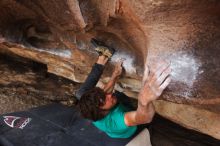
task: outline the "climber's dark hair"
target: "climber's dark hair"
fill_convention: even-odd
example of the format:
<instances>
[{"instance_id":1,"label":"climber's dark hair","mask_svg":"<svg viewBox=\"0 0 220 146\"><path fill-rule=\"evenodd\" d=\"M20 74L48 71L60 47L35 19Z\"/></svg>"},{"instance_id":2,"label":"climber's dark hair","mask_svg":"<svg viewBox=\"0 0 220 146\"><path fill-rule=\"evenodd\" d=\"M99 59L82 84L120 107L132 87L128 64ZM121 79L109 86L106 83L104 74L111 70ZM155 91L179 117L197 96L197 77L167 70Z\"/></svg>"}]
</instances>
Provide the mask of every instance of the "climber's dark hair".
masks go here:
<instances>
[{"instance_id":1,"label":"climber's dark hair","mask_svg":"<svg viewBox=\"0 0 220 146\"><path fill-rule=\"evenodd\" d=\"M82 116L87 119L89 119L95 121L99 120L105 117L106 113L106 110L100 109L100 106L103 106L105 103L105 93L101 88L97 87L96 87L92 89L83 94L78 103L78 107L80 111Z\"/></svg>"}]
</instances>

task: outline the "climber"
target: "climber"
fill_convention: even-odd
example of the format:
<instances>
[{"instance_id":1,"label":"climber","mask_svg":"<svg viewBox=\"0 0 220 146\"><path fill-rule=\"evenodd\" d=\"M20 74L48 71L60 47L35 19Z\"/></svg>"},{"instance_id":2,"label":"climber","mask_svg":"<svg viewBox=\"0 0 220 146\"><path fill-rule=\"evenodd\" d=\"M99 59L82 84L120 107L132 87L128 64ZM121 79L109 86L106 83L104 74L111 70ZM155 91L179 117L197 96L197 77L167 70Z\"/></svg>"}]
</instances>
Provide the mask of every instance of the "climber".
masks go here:
<instances>
[{"instance_id":1,"label":"climber","mask_svg":"<svg viewBox=\"0 0 220 146\"><path fill-rule=\"evenodd\" d=\"M93 44L97 47L96 50L99 54L98 60L94 65L91 71L86 80L79 89L76 93L76 97L79 99L78 106L83 117L93 121L93 124L99 129L103 131L108 135L113 138L127 138L132 136L137 130L137 126L141 124L150 123L154 115L155 111L152 102L158 98L170 82L170 72L171 74L170 64L165 62L156 65L153 69L149 69L146 65L143 77L143 81L138 98L138 107L134 109L120 101L121 98L126 98L127 96L120 92L114 90L114 86L120 76L122 72L122 66L123 62L122 60L117 63L110 79L107 84L102 87L95 87L103 72L105 65L115 52L113 48L108 47L103 43L96 40L92 40Z\"/></svg>"}]
</instances>

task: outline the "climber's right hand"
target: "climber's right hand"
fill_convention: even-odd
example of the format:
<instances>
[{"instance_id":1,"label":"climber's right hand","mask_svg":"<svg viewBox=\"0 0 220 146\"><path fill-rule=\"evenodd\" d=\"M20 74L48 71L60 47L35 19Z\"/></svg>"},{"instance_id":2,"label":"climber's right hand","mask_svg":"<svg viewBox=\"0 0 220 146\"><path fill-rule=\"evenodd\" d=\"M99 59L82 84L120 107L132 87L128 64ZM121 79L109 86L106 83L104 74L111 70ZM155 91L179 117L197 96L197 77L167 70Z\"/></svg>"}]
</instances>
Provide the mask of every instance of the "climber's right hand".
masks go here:
<instances>
[{"instance_id":1,"label":"climber's right hand","mask_svg":"<svg viewBox=\"0 0 220 146\"><path fill-rule=\"evenodd\" d=\"M146 69L143 79L145 79L145 80L141 89L139 98L141 98L138 100L143 100L144 103L147 103L157 99L162 93L164 89L168 86L171 80L170 73L171 75L171 72L170 63L164 61L156 64L149 68L145 68L145 71Z\"/></svg>"}]
</instances>

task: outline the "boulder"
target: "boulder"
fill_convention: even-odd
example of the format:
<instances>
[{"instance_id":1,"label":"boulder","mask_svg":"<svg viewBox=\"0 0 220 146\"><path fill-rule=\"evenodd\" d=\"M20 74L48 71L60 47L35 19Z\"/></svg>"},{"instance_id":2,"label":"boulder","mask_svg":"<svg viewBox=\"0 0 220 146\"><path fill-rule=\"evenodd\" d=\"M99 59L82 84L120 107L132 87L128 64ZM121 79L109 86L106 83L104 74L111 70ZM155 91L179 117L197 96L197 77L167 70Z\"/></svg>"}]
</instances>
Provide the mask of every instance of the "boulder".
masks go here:
<instances>
[{"instance_id":1,"label":"boulder","mask_svg":"<svg viewBox=\"0 0 220 146\"><path fill-rule=\"evenodd\" d=\"M1 0L0 5L0 44L1 52L9 54L13 53L42 63L46 64L49 72L59 75L77 82L83 82L85 79L97 57L93 47L90 41L92 37L105 42L109 46L114 47L117 51L106 68L102 81L106 81L111 73L114 62L121 58L125 58L124 67L126 72L123 76L116 88L132 96L136 96L141 86L141 81L145 64L153 65L155 61L164 60L171 61L172 75L172 82L161 97L163 101L155 104L158 112L162 115L189 128L195 129L199 131L220 139L220 134L215 131L220 131L219 122L215 122L211 125L205 125L205 122L193 123L198 119L197 115L192 112L180 111L186 107L195 109L200 117L209 113L206 120L210 122L219 120L220 112L219 107L220 103L220 38L220 2L216 0L209 1L205 0L198 1L190 0L186 1L182 0L169 1L163 0L114 0L110 1L98 0L65 0L67 1L57 0L46 1L38 0Z\"/></svg>"}]
</instances>

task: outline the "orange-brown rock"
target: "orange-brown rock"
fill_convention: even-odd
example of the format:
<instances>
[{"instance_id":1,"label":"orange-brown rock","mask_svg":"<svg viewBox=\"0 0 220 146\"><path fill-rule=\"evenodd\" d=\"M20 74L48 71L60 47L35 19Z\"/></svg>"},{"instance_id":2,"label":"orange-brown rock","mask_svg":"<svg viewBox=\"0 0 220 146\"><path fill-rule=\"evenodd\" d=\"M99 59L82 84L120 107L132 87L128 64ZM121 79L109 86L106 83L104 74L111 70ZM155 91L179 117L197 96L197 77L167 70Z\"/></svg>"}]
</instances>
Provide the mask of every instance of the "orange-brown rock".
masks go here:
<instances>
[{"instance_id":1,"label":"orange-brown rock","mask_svg":"<svg viewBox=\"0 0 220 146\"><path fill-rule=\"evenodd\" d=\"M54 74L47 73L47 69L46 65L27 59L20 57L16 55L11 56L0 53L0 75L1 73L0 80L0 115L7 113L20 111L25 110L38 106L56 102L60 102L65 104L72 105L75 101L73 97L73 93L79 86L79 84L67 79L53 75Z\"/></svg>"},{"instance_id":2,"label":"orange-brown rock","mask_svg":"<svg viewBox=\"0 0 220 146\"><path fill-rule=\"evenodd\" d=\"M191 105L191 107L196 106L196 110L207 111L216 116L220 116L220 110L217 108L220 103L220 48L220 2L217 0L210 1L204 0L198 1L190 0L186 1L182 0L169 1L163 0L132 0L128 1L124 0L114 0L110 1L98 0L69 0L65 1L57 0L48 1L36 0L2 0L0 3L0 13L1 51L7 53L12 53L44 63L48 66L48 71L78 82L83 82L97 56L90 43L90 39L94 37L105 42L110 46L117 50L105 72L103 80L111 73L112 65L118 58L126 58L124 65L126 73L120 81L118 89L132 95L136 95L139 89L144 66L145 62L151 64L161 59L171 61L171 66L173 71L171 84L161 98L170 102L163 102L165 108L171 102ZM202 127L194 127L195 129L213 136L219 138L219 133L202 130ZM188 115L174 112L167 117L174 120L179 114L187 119ZM194 125L186 121L176 120L178 122L192 129ZM190 120L197 120L193 114L189 113ZM162 112L159 107L157 111L166 116L166 112ZM209 120L216 120L216 118L203 117ZM178 108L183 109L180 105L172 109ZM203 122L199 124L203 127ZM216 128L220 127L216 124ZM160 103L159 106L163 107Z\"/></svg>"}]
</instances>

